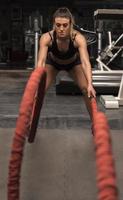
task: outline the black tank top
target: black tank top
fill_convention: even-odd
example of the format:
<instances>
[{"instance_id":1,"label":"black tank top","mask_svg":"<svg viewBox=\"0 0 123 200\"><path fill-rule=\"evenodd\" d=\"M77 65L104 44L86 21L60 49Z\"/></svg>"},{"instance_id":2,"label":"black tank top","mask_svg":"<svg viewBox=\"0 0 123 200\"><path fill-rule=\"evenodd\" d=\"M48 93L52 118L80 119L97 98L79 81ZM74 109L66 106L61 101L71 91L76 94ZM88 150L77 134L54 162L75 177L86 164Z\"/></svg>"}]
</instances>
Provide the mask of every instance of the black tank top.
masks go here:
<instances>
[{"instance_id":1,"label":"black tank top","mask_svg":"<svg viewBox=\"0 0 123 200\"><path fill-rule=\"evenodd\" d=\"M48 47L48 52L52 52L53 55L59 59L65 60L68 59L66 60L70 59L75 56L76 53L78 53L78 48L74 47L74 44L73 43L76 36L76 33L73 38L73 39L70 38L69 46L68 50L64 52L65 51L60 51L58 48L56 40L56 33L54 30L53 34L53 38L50 33L49 31L49 34L51 38L52 42L51 46Z\"/></svg>"}]
</instances>

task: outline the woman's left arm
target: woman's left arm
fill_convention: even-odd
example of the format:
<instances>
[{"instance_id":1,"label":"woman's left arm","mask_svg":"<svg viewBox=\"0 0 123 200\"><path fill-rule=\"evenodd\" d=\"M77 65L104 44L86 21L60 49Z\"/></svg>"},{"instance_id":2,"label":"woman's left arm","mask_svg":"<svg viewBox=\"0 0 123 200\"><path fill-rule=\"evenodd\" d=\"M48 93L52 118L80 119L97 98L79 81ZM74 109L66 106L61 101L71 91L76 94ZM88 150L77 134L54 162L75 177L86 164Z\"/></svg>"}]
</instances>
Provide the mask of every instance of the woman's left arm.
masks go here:
<instances>
[{"instance_id":1,"label":"woman's left arm","mask_svg":"<svg viewBox=\"0 0 123 200\"><path fill-rule=\"evenodd\" d=\"M88 84L88 96L91 97L89 96L94 96L95 98L96 94L96 93L93 87L92 82L92 69L90 61L88 52L87 48L87 44L86 40L84 36L80 34L77 34L76 39L76 43L79 51L80 57L80 58L82 65L83 71L86 77Z\"/></svg>"}]
</instances>

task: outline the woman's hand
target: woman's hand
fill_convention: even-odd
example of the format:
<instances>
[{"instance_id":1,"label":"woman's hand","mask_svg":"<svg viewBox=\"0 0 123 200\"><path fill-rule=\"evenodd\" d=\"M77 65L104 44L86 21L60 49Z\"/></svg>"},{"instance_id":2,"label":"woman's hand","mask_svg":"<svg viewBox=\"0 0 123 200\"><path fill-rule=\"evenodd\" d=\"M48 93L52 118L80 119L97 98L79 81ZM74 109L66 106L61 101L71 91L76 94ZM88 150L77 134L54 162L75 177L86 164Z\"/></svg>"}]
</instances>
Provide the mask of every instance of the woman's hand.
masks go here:
<instances>
[{"instance_id":1,"label":"woman's hand","mask_svg":"<svg viewBox=\"0 0 123 200\"><path fill-rule=\"evenodd\" d=\"M94 89L92 84L89 84L87 89L88 95L89 98L93 97L96 98L96 93L95 89Z\"/></svg>"}]
</instances>

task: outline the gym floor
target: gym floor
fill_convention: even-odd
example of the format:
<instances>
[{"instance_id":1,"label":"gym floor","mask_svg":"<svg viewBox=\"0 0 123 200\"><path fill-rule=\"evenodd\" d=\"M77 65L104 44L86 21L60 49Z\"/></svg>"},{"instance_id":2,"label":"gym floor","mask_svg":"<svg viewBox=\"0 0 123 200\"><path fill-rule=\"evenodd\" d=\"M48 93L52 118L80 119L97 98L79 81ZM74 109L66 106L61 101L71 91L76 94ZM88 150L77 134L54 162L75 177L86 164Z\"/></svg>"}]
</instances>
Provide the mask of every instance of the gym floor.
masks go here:
<instances>
[{"instance_id":1,"label":"gym floor","mask_svg":"<svg viewBox=\"0 0 123 200\"><path fill-rule=\"evenodd\" d=\"M81 95L56 95L55 83L46 94L41 114L37 133L35 141L33 144L26 143L24 153L20 183L21 181L20 190L20 200L59 200L97 200L96 170L95 161L95 154L93 138L91 131L91 123ZM0 70L0 139L0 170L0 200L7 200L7 187L8 167L10 155L13 136L19 111L19 107L24 90L31 71L32 70L27 69L23 70ZM119 109L105 109L99 100L99 96L97 96L98 108L105 113L108 119L111 132L112 146L116 170L117 180L117 184L119 191L119 198L123 200L123 192L122 188L123 182L123 175L122 171L123 161L122 157L123 153L123 148L122 144L123 138L123 108L121 105Z\"/></svg>"}]
</instances>

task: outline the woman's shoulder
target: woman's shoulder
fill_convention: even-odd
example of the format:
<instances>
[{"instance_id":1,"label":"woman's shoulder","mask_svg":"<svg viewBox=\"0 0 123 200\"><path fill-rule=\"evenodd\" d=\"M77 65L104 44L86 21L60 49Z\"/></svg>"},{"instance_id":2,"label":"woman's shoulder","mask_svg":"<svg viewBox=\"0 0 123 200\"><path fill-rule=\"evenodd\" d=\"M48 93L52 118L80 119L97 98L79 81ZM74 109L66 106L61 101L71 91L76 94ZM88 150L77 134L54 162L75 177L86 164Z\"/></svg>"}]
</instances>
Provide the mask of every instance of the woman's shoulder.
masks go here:
<instances>
[{"instance_id":1,"label":"woman's shoulder","mask_svg":"<svg viewBox=\"0 0 123 200\"><path fill-rule=\"evenodd\" d=\"M49 31L45 33L42 34L40 40L40 41L49 42L50 42L52 38L51 38L53 34L53 30Z\"/></svg>"},{"instance_id":2,"label":"woman's shoulder","mask_svg":"<svg viewBox=\"0 0 123 200\"><path fill-rule=\"evenodd\" d=\"M74 43L77 48L80 44L86 44L87 43L86 39L84 35L78 31L74 30L76 31L73 31L73 36L74 34L73 39Z\"/></svg>"},{"instance_id":3,"label":"woman's shoulder","mask_svg":"<svg viewBox=\"0 0 123 200\"><path fill-rule=\"evenodd\" d=\"M72 35L72 39L73 41L77 39L75 38L84 38L84 35L82 34L78 31L74 29L73 28Z\"/></svg>"},{"instance_id":4,"label":"woman's shoulder","mask_svg":"<svg viewBox=\"0 0 123 200\"><path fill-rule=\"evenodd\" d=\"M51 31L46 32L41 35L41 37L45 38L46 37L50 37L48 36L53 35L53 30L49 30Z\"/></svg>"},{"instance_id":5,"label":"woman's shoulder","mask_svg":"<svg viewBox=\"0 0 123 200\"><path fill-rule=\"evenodd\" d=\"M80 36L84 37L84 35L78 31L74 29L73 28L72 35L74 36L78 35L76 36Z\"/></svg>"}]
</instances>

